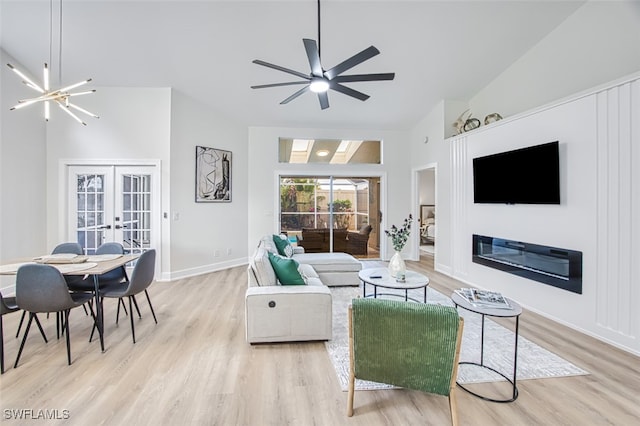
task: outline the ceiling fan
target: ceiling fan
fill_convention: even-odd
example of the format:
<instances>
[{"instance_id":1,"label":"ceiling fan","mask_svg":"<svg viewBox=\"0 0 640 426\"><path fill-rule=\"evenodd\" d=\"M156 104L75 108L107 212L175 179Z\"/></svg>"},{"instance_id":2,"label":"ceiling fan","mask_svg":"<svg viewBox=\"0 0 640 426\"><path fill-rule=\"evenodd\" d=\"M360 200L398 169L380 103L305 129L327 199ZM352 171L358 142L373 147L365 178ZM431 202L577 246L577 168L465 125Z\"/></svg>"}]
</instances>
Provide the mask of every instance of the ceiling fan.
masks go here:
<instances>
[{"instance_id":1,"label":"ceiling fan","mask_svg":"<svg viewBox=\"0 0 640 426\"><path fill-rule=\"evenodd\" d=\"M303 38L303 42L312 73L307 74L260 60L254 59L253 63L294 75L304 80L251 86L252 89L299 85L306 85L284 100L279 104L286 104L308 91L317 93L321 108L326 110L329 106L327 90L331 89L363 101L367 100L370 96L341 84L344 83L391 80L395 78L395 73L383 73L343 75L341 74L380 53L377 48L371 46L326 71L322 66L320 54L320 0L317 2L318 20L318 41Z\"/></svg>"}]
</instances>

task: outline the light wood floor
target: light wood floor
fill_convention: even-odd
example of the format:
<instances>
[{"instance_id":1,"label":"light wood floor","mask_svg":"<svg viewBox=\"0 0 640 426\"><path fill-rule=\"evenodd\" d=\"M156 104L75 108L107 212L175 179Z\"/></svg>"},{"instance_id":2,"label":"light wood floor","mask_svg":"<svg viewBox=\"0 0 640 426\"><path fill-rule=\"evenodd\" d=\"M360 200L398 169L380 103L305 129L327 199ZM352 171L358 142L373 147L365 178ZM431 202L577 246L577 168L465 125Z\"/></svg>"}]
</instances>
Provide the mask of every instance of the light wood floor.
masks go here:
<instances>
[{"instance_id":1,"label":"light wood floor","mask_svg":"<svg viewBox=\"0 0 640 426\"><path fill-rule=\"evenodd\" d=\"M26 424L11 419L18 409L34 416L52 414L69 419L45 422L38 420L32 424L188 425L449 425L447 398L403 390L369 391L356 392L354 417L346 418L346 392L341 391L322 342L306 343L250 345L244 341L244 291L246 287L246 268L238 268L168 283L155 283L149 290L160 322L155 326L143 296L139 301L143 319L136 319L137 344L132 344L127 316L115 326L115 301L106 302L106 352L101 354L98 342L89 343L90 322L81 309L73 311L71 317L72 365L67 367L64 340L56 341L54 316L42 322L51 341L45 345L35 328L31 332L18 369L12 368L19 342L14 337L20 314L4 316L6 371L0 380L0 413L2 424ZM457 389L461 425L637 425L640 418L640 359L529 312L523 312L520 334L591 372L588 376L519 381L520 397L508 405L486 402ZM421 262L408 262L409 267L429 274L433 288L447 293L461 284L433 271L432 257L425 256ZM491 384L482 384L482 391L505 390Z\"/></svg>"}]
</instances>

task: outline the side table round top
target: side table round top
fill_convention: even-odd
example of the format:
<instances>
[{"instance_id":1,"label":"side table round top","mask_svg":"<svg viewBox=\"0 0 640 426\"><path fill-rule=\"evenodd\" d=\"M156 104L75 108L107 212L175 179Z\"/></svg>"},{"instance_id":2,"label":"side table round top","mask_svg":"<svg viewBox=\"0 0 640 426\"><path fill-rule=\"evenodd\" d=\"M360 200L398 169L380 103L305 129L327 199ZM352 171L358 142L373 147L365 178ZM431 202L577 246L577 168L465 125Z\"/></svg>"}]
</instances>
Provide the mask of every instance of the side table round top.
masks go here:
<instances>
[{"instance_id":1,"label":"side table round top","mask_svg":"<svg viewBox=\"0 0 640 426\"><path fill-rule=\"evenodd\" d=\"M472 304L467 300L454 291L451 295L452 301L457 305L469 311L484 315L496 317L514 317L519 316L522 312L522 307L516 302L511 299L505 298L511 307L511 309L493 308L482 306L477 306Z\"/></svg>"}]
</instances>

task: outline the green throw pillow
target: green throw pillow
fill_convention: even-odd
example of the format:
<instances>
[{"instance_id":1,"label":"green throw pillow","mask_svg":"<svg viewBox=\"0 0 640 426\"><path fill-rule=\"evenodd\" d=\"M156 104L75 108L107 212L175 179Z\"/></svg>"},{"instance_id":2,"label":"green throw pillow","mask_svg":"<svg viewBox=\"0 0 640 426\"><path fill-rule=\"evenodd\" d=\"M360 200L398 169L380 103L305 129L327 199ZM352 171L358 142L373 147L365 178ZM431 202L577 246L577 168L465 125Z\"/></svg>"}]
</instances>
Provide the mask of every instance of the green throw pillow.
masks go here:
<instances>
[{"instance_id":1,"label":"green throw pillow","mask_svg":"<svg viewBox=\"0 0 640 426\"><path fill-rule=\"evenodd\" d=\"M298 262L293 259L291 259L275 255L269 251L268 253L270 262L278 279L282 285L304 285L305 282L298 271Z\"/></svg>"},{"instance_id":2,"label":"green throw pillow","mask_svg":"<svg viewBox=\"0 0 640 426\"><path fill-rule=\"evenodd\" d=\"M272 238L279 254L282 256L290 257L293 253L293 249L290 245L288 239L284 239L279 236L274 234Z\"/></svg>"}]
</instances>

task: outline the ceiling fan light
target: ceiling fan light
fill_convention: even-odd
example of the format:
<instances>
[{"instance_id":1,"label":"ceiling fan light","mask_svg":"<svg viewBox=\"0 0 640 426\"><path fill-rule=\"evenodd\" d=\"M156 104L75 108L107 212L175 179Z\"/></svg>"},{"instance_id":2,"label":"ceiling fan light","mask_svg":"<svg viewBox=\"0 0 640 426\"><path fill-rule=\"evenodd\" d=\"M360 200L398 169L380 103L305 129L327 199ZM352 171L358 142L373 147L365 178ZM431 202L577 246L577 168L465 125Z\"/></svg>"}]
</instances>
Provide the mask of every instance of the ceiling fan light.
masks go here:
<instances>
[{"instance_id":1,"label":"ceiling fan light","mask_svg":"<svg viewBox=\"0 0 640 426\"><path fill-rule=\"evenodd\" d=\"M329 89L329 83L326 79L320 78L314 78L311 82L309 87L312 92L317 93L323 93L328 91Z\"/></svg>"}]
</instances>

